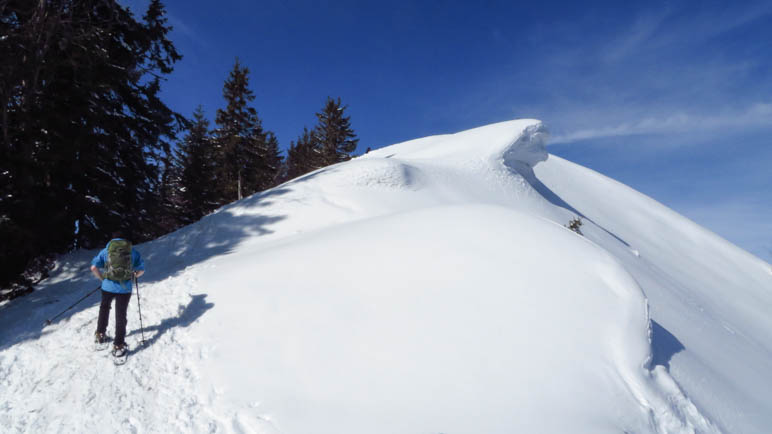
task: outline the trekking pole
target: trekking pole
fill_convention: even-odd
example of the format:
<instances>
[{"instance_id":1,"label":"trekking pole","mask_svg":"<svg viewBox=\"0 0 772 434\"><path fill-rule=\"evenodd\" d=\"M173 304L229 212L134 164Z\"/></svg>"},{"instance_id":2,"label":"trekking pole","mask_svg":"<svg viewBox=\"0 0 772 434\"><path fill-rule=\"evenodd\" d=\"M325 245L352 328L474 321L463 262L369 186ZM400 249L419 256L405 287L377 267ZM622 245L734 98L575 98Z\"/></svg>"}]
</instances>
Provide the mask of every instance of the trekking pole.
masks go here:
<instances>
[{"instance_id":1,"label":"trekking pole","mask_svg":"<svg viewBox=\"0 0 772 434\"><path fill-rule=\"evenodd\" d=\"M144 331L142 323L141 306L140 300L140 296L138 282L136 275L134 275L134 281L137 292L138 306L140 322L141 331L142 339L141 344L143 345L145 344Z\"/></svg>"},{"instance_id":2,"label":"trekking pole","mask_svg":"<svg viewBox=\"0 0 772 434\"><path fill-rule=\"evenodd\" d=\"M53 320L54 320L63 314L68 311L87 298L102 287L100 285L92 291L87 294L73 304L69 307L52 318L47 320L46 319L45 325L51 325Z\"/></svg>"}]
</instances>

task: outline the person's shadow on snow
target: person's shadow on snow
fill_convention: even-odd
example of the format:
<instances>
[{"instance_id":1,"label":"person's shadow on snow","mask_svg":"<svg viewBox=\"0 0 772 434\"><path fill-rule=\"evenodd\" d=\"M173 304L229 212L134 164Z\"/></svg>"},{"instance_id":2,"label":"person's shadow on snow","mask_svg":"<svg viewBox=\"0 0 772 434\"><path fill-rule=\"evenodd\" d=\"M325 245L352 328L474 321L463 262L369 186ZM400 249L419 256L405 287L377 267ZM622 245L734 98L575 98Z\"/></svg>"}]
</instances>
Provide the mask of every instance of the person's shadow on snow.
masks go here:
<instances>
[{"instance_id":1,"label":"person's shadow on snow","mask_svg":"<svg viewBox=\"0 0 772 434\"><path fill-rule=\"evenodd\" d=\"M201 317L205 312L213 307L213 303L206 302L207 294L191 295L191 301L185 306L179 305L178 315L162 320L160 324L143 328L145 337L144 346L140 343L130 350L131 353L136 353L151 346L158 341L161 336L169 330L175 327L187 327ZM129 336L136 335L141 341L143 331L139 328L126 335Z\"/></svg>"}]
</instances>

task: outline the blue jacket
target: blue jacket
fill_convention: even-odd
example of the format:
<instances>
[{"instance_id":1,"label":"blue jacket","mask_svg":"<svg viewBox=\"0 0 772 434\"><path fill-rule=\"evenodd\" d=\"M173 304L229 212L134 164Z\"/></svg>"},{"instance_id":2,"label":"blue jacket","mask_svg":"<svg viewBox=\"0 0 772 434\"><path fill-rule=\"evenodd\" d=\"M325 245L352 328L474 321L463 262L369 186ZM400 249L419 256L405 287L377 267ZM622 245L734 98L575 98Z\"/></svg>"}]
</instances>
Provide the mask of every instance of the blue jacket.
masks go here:
<instances>
[{"instance_id":1,"label":"blue jacket","mask_svg":"<svg viewBox=\"0 0 772 434\"><path fill-rule=\"evenodd\" d=\"M132 292L132 280L120 281L115 281L107 279L103 279L101 289L108 292L124 294ZM105 267L107 259L107 244L106 247L99 252L96 257L92 260L91 264L101 269ZM132 264L135 271L145 270L144 263L139 252L132 247Z\"/></svg>"}]
</instances>

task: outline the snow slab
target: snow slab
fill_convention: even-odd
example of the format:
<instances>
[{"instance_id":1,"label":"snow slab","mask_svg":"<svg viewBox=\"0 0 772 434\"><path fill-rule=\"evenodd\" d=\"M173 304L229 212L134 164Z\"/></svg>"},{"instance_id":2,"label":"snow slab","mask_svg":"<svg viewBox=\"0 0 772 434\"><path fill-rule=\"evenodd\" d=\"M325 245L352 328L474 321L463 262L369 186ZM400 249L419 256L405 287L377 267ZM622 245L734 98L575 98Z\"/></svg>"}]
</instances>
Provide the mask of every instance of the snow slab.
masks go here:
<instances>
[{"instance_id":1,"label":"snow slab","mask_svg":"<svg viewBox=\"0 0 772 434\"><path fill-rule=\"evenodd\" d=\"M547 132L538 120L513 120L458 133L403 142L307 175L222 208L194 224L138 247L149 268L140 285L143 329L139 328L136 296L130 305L128 342L133 349L125 366L115 367L107 354L90 350L99 300L92 297L45 328L41 325L97 285L87 270L95 251L79 251L60 258L53 273L34 294L0 306L0 422L7 432L211 432L302 433L707 432L764 432L772 423L768 391L772 389L771 338L772 273L765 263L626 186L546 153ZM564 226L575 217L583 217L582 237Z\"/></svg>"}]
</instances>

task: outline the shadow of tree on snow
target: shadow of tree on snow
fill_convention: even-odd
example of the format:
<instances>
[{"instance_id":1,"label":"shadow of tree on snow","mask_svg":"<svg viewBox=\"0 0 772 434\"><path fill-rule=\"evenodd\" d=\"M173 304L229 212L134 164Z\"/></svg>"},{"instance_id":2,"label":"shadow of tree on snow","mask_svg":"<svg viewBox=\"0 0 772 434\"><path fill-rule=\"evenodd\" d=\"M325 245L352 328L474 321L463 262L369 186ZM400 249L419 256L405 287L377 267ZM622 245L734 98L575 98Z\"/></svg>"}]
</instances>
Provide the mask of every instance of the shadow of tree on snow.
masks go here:
<instances>
[{"instance_id":1,"label":"shadow of tree on snow","mask_svg":"<svg viewBox=\"0 0 772 434\"><path fill-rule=\"evenodd\" d=\"M267 191L255 194L238 202L227 205L206 216L199 221L152 241L136 246L143 258L147 272L140 280L140 285L158 282L174 276L191 266L212 258L233 252L246 239L262 236L273 233L271 226L289 216L271 213L272 200L291 191L291 184L306 181L302 178ZM98 250L72 252L51 274L51 278L40 283L45 289L0 305L0 351L27 340L37 339L57 329L56 325L70 322L75 315L100 303L99 291L60 316L45 330L45 321L57 315L100 284L89 272L91 259L97 254ZM95 318L75 324L66 324L67 327L80 334Z\"/></svg>"}]
</instances>

